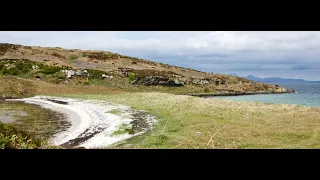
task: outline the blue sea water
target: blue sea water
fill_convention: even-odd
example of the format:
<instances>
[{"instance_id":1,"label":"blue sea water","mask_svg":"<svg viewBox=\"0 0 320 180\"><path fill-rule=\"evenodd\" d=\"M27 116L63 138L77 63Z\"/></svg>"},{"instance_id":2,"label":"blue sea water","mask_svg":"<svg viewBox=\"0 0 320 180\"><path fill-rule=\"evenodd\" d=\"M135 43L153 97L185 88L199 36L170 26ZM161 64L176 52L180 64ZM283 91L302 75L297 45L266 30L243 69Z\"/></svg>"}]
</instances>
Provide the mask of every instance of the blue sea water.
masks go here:
<instances>
[{"instance_id":1,"label":"blue sea water","mask_svg":"<svg viewBox=\"0 0 320 180\"><path fill-rule=\"evenodd\" d=\"M218 96L214 98L219 98L232 100L247 101L253 101L270 103L281 104L296 104L304 106L309 106L320 107L320 83L314 83L294 84L290 84L285 83L281 84L278 84L283 87L292 89L296 91L296 93L282 94L276 94L254 95L232 96Z\"/></svg>"}]
</instances>

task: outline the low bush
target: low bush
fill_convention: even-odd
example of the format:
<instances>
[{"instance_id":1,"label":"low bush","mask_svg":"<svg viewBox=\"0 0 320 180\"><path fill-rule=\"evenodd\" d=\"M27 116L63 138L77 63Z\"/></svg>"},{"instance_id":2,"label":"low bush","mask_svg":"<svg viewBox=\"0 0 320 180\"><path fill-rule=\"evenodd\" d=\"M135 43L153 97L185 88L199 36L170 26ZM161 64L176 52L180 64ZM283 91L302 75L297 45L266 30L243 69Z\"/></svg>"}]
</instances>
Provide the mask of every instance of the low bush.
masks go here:
<instances>
[{"instance_id":1,"label":"low bush","mask_svg":"<svg viewBox=\"0 0 320 180\"><path fill-rule=\"evenodd\" d=\"M26 132L20 131L18 130L11 125L2 123L0 121L0 149L31 149L40 148L43 140L37 139L33 137L33 135L25 133Z\"/></svg>"}]
</instances>

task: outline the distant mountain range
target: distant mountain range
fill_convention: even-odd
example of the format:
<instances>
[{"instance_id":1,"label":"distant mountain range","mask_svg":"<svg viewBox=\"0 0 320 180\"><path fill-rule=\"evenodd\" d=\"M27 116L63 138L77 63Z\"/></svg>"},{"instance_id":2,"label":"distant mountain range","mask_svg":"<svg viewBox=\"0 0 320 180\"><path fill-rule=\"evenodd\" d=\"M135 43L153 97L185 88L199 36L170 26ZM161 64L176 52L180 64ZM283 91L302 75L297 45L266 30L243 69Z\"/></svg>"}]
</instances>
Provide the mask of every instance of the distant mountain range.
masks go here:
<instances>
[{"instance_id":1,"label":"distant mountain range","mask_svg":"<svg viewBox=\"0 0 320 180\"><path fill-rule=\"evenodd\" d=\"M270 83L274 83L272 84L277 83L320 83L320 81L309 81L302 79L286 79L277 77L263 78L256 77L252 75L248 75L250 76L243 76L243 78L247 78L247 79L259 82ZM239 76L235 73L230 73L227 75L235 76Z\"/></svg>"},{"instance_id":2,"label":"distant mountain range","mask_svg":"<svg viewBox=\"0 0 320 180\"><path fill-rule=\"evenodd\" d=\"M250 75L246 77L244 78L246 78L254 81L268 83L320 83L320 81L309 81L302 79L287 79L275 77L265 78L261 78Z\"/></svg>"}]
</instances>

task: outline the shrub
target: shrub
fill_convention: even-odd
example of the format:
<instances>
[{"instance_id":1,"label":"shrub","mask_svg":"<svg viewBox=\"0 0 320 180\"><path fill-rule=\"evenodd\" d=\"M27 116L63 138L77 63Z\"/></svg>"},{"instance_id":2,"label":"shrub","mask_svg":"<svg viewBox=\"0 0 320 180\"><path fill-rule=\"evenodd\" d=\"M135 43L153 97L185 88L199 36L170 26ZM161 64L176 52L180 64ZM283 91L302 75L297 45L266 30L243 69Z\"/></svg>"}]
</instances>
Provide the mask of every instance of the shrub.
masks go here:
<instances>
[{"instance_id":1,"label":"shrub","mask_svg":"<svg viewBox=\"0 0 320 180\"><path fill-rule=\"evenodd\" d=\"M16 66L21 72L25 73L30 72L28 71L32 69L32 65L33 64L29 63L20 62L16 64Z\"/></svg>"},{"instance_id":2,"label":"shrub","mask_svg":"<svg viewBox=\"0 0 320 180\"><path fill-rule=\"evenodd\" d=\"M135 73L130 73L128 78L129 82L131 82L135 80L136 78L136 77Z\"/></svg>"},{"instance_id":3,"label":"shrub","mask_svg":"<svg viewBox=\"0 0 320 180\"><path fill-rule=\"evenodd\" d=\"M46 74L53 74L62 70L62 68L57 66L49 66L45 65L41 71L41 73Z\"/></svg>"},{"instance_id":4,"label":"shrub","mask_svg":"<svg viewBox=\"0 0 320 180\"><path fill-rule=\"evenodd\" d=\"M60 71L55 73L54 73L52 77L60 80L64 80L66 77L65 73Z\"/></svg>"},{"instance_id":5,"label":"shrub","mask_svg":"<svg viewBox=\"0 0 320 180\"><path fill-rule=\"evenodd\" d=\"M92 79L101 79L101 78L103 74L108 74L105 72L100 70L90 69L86 69L89 74L89 78Z\"/></svg>"},{"instance_id":6,"label":"shrub","mask_svg":"<svg viewBox=\"0 0 320 180\"><path fill-rule=\"evenodd\" d=\"M77 55L70 55L69 59L71 60L75 60L79 58L79 56Z\"/></svg>"},{"instance_id":7,"label":"shrub","mask_svg":"<svg viewBox=\"0 0 320 180\"><path fill-rule=\"evenodd\" d=\"M41 147L41 140L34 138L33 136L22 131L17 130L16 128L11 125L2 123L0 121L0 149L8 148L9 149L32 149L36 148Z\"/></svg>"},{"instance_id":8,"label":"shrub","mask_svg":"<svg viewBox=\"0 0 320 180\"><path fill-rule=\"evenodd\" d=\"M2 72L2 74L9 75L18 75L19 73L19 69L16 67L12 67L10 68L4 68Z\"/></svg>"},{"instance_id":9,"label":"shrub","mask_svg":"<svg viewBox=\"0 0 320 180\"><path fill-rule=\"evenodd\" d=\"M3 69L6 63L5 62L1 62L3 63L0 63L0 71Z\"/></svg>"}]
</instances>

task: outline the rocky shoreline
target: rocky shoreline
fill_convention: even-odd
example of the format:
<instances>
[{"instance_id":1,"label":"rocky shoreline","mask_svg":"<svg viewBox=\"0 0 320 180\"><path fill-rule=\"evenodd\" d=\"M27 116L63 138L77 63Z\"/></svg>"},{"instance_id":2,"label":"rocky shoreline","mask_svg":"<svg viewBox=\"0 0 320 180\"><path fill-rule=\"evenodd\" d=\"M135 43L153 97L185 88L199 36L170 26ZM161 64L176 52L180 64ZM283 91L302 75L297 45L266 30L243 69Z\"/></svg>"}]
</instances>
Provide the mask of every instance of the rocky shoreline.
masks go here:
<instances>
[{"instance_id":1,"label":"rocky shoreline","mask_svg":"<svg viewBox=\"0 0 320 180\"><path fill-rule=\"evenodd\" d=\"M250 95L267 94L280 94L295 93L295 91L293 90L288 90L284 92L225 92L227 91L220 92L213 94L189 94L190 96L203 97L221 96L235 96Z\"/></svg>"}]
</instances>

